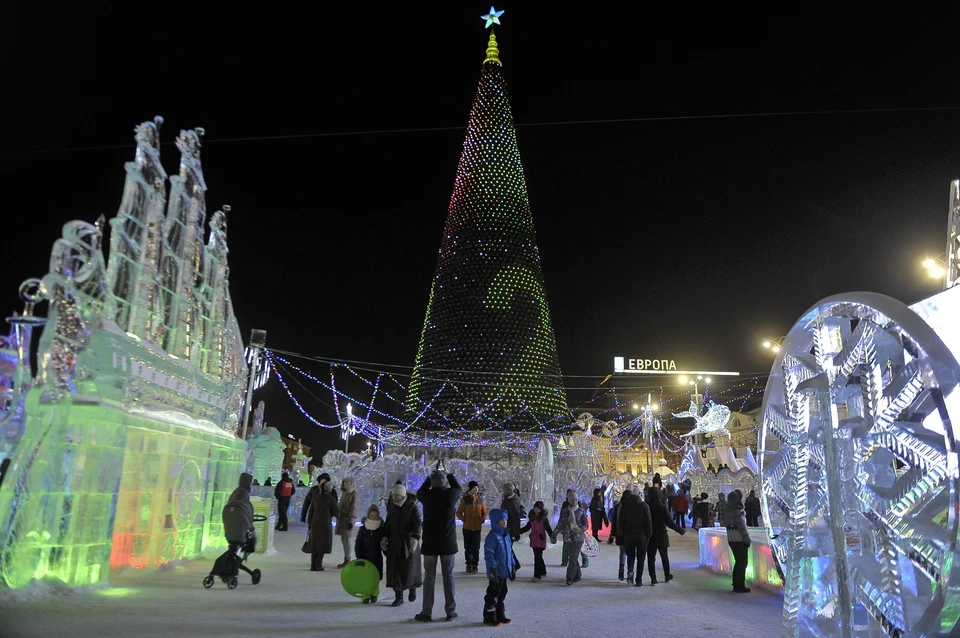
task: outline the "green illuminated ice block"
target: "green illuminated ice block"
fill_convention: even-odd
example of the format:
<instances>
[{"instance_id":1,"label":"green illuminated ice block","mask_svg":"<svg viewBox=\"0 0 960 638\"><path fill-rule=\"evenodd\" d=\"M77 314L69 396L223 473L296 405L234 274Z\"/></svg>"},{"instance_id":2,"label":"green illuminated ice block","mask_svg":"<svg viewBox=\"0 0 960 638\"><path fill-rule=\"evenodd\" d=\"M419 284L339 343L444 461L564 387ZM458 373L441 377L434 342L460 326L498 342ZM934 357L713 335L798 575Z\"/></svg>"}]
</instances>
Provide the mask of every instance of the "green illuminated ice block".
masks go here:
<instances>
[{"instance_id":1,"label":"green illuminated ice block","mask_svg":"<svg viewBox=\"0 0 960 638\"><path fill-rule=\"evenodd\" d=\"M229 294L225 213L212 215L208 242L204 245L205 189L199 155L201 130L182 131L176 142L182 154L178 175L168 178L159 162L159 118L136 128L136 161L126 164L126 183L119 212L111 222L109 263L102 254L104 223L68 222L51 252L50 271L25 294L30 317L34 301L49 301L49 312L37 355L39 366L35 378L29 368L29 339L19 339L18 369L8 390L14 398L7 413L0 413L6 439L3 452L9 462L0 485L0 587L22 588L35 579L53 578L73 587L103 582L114 569L151 567L224 549L220 512L245 465L245 444L236 436L246 373L242 343Z\"/></svg>"}]
</instances>

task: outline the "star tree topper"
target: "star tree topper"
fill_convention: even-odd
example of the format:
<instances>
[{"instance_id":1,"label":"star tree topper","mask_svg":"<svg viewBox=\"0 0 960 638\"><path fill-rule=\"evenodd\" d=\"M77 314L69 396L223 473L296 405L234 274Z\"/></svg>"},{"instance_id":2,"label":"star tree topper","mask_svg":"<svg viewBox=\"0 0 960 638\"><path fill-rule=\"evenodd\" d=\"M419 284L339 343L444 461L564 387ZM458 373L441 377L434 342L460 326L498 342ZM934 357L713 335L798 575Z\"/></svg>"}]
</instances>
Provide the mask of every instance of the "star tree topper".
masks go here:
<instances>
[{"instance_id":1,"label":"star tree topper","mask_svg":"<svg viewBox=\"0 0 960 638\"><path fill-rule=\"evenodd\" d=\"M488 14L480 17L481 19L486 21L485 28L489 28L493 24L500 25L501 23L499 18L505 12L504 10L496 11L492 5Z\"/></svg>"}]
</instances>

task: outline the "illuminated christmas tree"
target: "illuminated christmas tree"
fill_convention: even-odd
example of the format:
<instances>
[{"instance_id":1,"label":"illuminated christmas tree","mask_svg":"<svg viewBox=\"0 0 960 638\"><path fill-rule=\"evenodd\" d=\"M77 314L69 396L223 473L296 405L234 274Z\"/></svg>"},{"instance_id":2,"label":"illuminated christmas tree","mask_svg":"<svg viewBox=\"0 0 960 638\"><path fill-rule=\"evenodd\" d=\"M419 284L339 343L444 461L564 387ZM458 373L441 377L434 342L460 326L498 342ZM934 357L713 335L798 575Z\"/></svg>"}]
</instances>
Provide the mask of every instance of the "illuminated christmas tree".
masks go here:
<instances>
[{"instance_id":1,"label":"illuminated christmas tree","mask_svg":"<svg viewBox=\"0 0 960 638\"><path fill-rule=\"evenodd\" d=\"M424 412L417 424L426 428L431 420L445 426L473 428L498 427L511 430L531 428L568 415L534 229L514 125L495 36L491 33L453 190L407 402L411 419Z\"/></svg>"}]
</instances>

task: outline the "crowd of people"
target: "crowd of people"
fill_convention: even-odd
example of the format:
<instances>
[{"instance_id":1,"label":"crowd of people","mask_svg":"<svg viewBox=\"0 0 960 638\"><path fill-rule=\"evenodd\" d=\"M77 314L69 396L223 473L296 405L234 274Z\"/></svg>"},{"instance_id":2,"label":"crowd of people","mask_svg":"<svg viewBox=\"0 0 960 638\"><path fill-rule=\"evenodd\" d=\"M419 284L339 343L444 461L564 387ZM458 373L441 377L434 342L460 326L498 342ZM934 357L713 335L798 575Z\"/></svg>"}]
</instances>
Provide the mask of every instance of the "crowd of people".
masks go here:
<instances>
[{"instance_id":1,"label":"crowd of people","mask_svg":"<svg viewBox=\"0 0 960 638\"><path fill-rule=\"evenodd\" d=\"M689 500L687 486L663 485L659 475L642 488L628 485L609 511L604 505L605 486L595 489L589 505L581 500L574 489L567 490L555 527L543 501L538 501L526 512L515 484L503 484L501 506L488 510L475 480L468 483L465 493L453 473L446 473L439 462L414 495L398 480L389 494L383 519L377 502L369 505L358 527L359 505L354 478L343 479L338 496L328 473L322 474L306 496L300 518L310 529L302 551L310 554L312 571L324 571L323 558L332 552L334 535L340 537L345 558L336 568L344 568L354 557L371 561L394 594L393 607L417 601L417 590L422 587L422 607L415 620L433 623L435 577L439 566L443 587L445 620L458 618L454 575L456 555L459 551L455 520L461 520L465 574L480 574L481 558L488 583L483 603L483 623L496 626L512 622L504 613L509 581L514 581L521 566L513 546L527 533L534 556L532 582L539 582L548 574L542 554L549 543L561 542L566 585L571 586L580 581L589 560L583 549L587 534L599 542L599 531L609 525L608 543L619 546L618 579L632 586L642 586L645 559L649 585L671 582L668 528L683 536L688 516L694 529L718 523L725 528L733 557L733 591L744 593L750 536L748 526L755 526L760 512L759 501L752 490L745 500L738 489L712 503L705 492ZM277 529L287 529L286 511L293 488L285 474L276 488L282 514ZM377 603L380 591L361 599L364 604ZM491 523L485 539L481 543L482 529L487 518ZM657 556L660 560L663 581L658 579Z\"/></svg>"}]
</instances>

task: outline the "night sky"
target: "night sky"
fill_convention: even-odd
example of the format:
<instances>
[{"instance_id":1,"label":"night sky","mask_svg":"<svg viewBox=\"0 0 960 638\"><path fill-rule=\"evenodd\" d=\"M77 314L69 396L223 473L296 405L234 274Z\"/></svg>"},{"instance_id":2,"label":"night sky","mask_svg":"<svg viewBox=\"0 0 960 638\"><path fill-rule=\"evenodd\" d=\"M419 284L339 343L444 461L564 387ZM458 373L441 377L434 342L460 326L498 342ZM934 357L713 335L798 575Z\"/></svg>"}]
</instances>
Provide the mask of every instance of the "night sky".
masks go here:
<instances>
[{"instance_id":1,"label":"night sky","mask_svg":"<svg viewBox=\"0 0 960 638\"><path fill-rule=\"evenodd\" d=\"M572 406L586 401L618 356L674 359L682 367L766 374L772 360L758 342L786 333L806 309L828 295L866 289L911 303L939 290L920 268L921 258L944 252L950 180L960 177L960 89L956 80L958 17L770 16L693 12L667 15L557 3L526 2L507 5L497 35L514 114L560 358ZM412 367L460 152L488 37L480 17L490 5L450 2L418 5L322 4L303 10L282 6L203 5L185 14L165 5L136 9L84 5L83 13L50 17L7 15L2 24L5 143L0 151L4 230L1 307L20 311L16 290L23 278L42 275L62 223L117 212L135 124L163 114L164 164L173 173L179 157L172 143L179 129L203 126L208 213L228 203L231 291L244 339L254 327L268 330L268 346L329 359ZM266 422L323 449L340 445L338 436L307 423L274 381L255 398L267 400ZM333 424L330 392L313 386L322 403L299 391L310 412ZM310 370L327 377L326 364L311 363Z\"/></svg>"}]
</instances>

